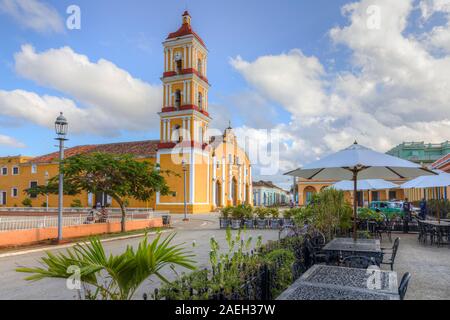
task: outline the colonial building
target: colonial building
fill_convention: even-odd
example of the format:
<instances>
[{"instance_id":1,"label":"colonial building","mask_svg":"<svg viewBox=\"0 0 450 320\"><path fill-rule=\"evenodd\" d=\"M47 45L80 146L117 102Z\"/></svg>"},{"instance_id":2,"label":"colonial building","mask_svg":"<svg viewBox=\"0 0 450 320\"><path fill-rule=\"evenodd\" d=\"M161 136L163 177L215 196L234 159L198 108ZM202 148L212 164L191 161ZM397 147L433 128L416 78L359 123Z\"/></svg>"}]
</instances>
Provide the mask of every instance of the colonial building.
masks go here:
<instances>
[{"instance_id":1,"label":"colonial building","mask_svg":"<svg viewBox=\"0 0 450 320\"><path fill-rule=\"evenodd\" d=\"M450 144L449 140L444 142L435 144L422 142L404 142L401 144L388 151L387 154L394 156L417 163L422 164L429 165L436 161L442 157L450 153Z\"/></svg>"},{"instance_id":2,"label":"colonial building","mask_svg":"<svg viewBox=\"0 0 450 320\"><path fill-rule=\"evenodd\" d=\"M65 150L66 158L80 153L105 152L116 154L132 154L138 158L159 164L163 170L169 170L175 173L166 178L171 191L169 195L157 195L150 201L145 203L129 198L129 207L147 207L174 212L184 212L184 191L189 213L210 212L219 207L244 203L252 204L252 174L250 161L244 150L240 148L231 127L224 130L223 134L210 136L209 126L212 119L208 109L208 93L210 86L207 76L208 51L204 42L192 28L190 14L186 11L182 17L182 25L176 32L170 33L164 43L163 104L160 113L160 140L97 145L79 146ZM23 191L31 186L44 183L58 172L57 153L34 158L20 156L0 158L0 206L21 206L26 196ZM116 205L107 195L83 194L75 197L65 197L65 205L69 206L74 200L81 202L82 206L90 206L97 203ZM30 198L33 206L42 206L47 200L46 196L35 196ZM57 206L57 196L48 196L49 207Z\"/></svg>"},{"instance_id":3,"label":"colonial building","mask_svg":"<svg viewBox=\"0 0 450 320\"><path fill-rule=\"evenodd\" d=\"M275 185L270 181L260 181L256 182L253 182L253 202L254 206L279 206L288 205L291 199L289 192Z\"/></svg>"}]
</instances>

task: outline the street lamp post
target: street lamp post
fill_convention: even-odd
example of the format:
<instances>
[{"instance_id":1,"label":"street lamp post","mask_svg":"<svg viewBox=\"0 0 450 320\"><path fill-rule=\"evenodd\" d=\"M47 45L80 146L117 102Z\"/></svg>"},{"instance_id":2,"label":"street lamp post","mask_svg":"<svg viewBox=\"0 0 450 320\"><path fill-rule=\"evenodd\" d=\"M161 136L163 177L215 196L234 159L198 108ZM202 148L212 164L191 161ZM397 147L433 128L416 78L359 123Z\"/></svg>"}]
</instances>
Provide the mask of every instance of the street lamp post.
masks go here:
<instances>
[{"instance_id":1,"label":"street lamp post","mask_svg":"<svg viewBox=\"0 0 450 320\"><path fill-rule=\"evenodd\" d=\"M187 168L186 162L184 159L182 162L183 175L184 179L184 217L183 221L189 221L189 219L187 217L187 198L186 194L187 194L186 182L186 178Z\"/></svg>"},{"instance_id":2,"label":"street lamp post","mask_svg":"<svg viewBox=\"0 0 450 320\"><path fill-rule=\"evenodd\" d=\"M62 162L64 158L64 143L67 139L66 138L68 127L68 123L66 118L64 117L62 111L55 122L55 129L57 136L55 139L59 141L59 179L58 202L58 241L62 241L62 228L63 206L63 182L64 178L63 173L63 166Z\"/></svg>"},{"instance_id":3,"label":"street lamp post","mask_svg":"<svg viewBox=\"0 0 450 320\"><path fill-rule=\"evenodd\" d=\"M46 194L46 212L48 212L49 206L49 200L48 191ZM49 175L48 171L45 171L45 178L46 186L48 186Z\"/></svg>"}]
</instances>

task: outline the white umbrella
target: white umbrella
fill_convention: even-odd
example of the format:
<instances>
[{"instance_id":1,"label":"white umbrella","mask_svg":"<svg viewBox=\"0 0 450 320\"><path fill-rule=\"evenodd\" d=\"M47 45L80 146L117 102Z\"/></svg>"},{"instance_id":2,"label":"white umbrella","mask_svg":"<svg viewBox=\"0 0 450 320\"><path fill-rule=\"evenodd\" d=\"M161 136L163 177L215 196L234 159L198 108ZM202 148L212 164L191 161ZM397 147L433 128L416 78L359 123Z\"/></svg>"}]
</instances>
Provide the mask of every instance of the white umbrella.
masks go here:
<instances>
[{"instance_id":1,"label":"white umbrella","mask_svg":"<svg viewBox=\"0 0 450 320\"><path fill-rule=\"evenodd\" d=\"M418 188L422 189L429 188L433 188L446 187L450 186L450 174L442 171L436 171L439 175L427 176L421 176L405 183L401 185L401 188L406 189L411 189ZM440 212L438 212L438 220L440 224Z\"/></svg>"},{"instance_id":2,"label":"white umbrella","mask_svg":"<svg viewBox=\"0 0 450 320\"><path fill-rule=\"evenodd\" d=\"M385 154L377 152L360 145L355 142L352 146L314 162L296 170L286 173L286 175L294 176L304 178L309 180L314 179L337 180L352 180L354 185L353 191L355 195L358 189L357 184L358 179L385 179L414 178L425 175L435 175L436 173L415 163L411 162ZM357 228L356 224L357 212L357 199L354 195L354 218L353 235L355 242L357 238Z\"/></svg>"},{"instance_id":3,"label":"white umbrella","mask_svg":"<svg viewBox=\"0 0 450 320\"><path fill-rule=\"evenodd\" d=\"M397 184L381 179L368 179L364 180L359 180L357 186L359 191L375 190L379 190L392 189L401 188ZM354 185L353 181L349 180L343 180L336 183L330 187L337 190L348 191L354 191Z\"/></svg>"},{"instance_id":4,"label":"white umbrella","mask_svg":"<svg viewBox=\"0 0 450 320\"><path fill-rule=\"evenodd\" d=\"M405 189L420 188L446 187L450 186L450 174L448 173L442 172L437 175L429 176L421 176L412 180L409 181L401 185L401 188Z\"/></svg>"},{"instance_id":5,"label":"white umbrella","mask_svg":"<svg viewBox=\"0 0 450 320\"><path fill-rule=\"evenodd\" d=\"M364 191L380 190L393 189L400 188L397 184L381 179L368 179L364 180L358 180L358 190L362 192L363 203L364 201ZM336 183L329 187L337 190L348 191L354 191L354 185L353 181L349 180L343 180Z\"/></svg>"}]
</instances>

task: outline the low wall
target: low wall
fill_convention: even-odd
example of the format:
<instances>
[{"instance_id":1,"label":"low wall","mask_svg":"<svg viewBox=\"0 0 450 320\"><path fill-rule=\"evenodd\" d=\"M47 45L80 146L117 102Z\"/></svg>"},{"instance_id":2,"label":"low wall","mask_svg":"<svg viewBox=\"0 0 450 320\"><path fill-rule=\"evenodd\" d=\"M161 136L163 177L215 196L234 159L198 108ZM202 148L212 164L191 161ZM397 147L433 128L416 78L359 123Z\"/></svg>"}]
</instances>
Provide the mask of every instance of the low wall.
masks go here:
<instances>
[{"instance_id":1,"label":"low wall","mask_svg":"<svg viewBox=\"0 0 450 320\"><path fill-rule=\"evenodd\" d=\"M33 244L47 240L56 239L58 234L58 229L54 227L49 228L40 228L25 230L19 230L3 232L0 232L0 247L6 247ZM116 233L121 231L121 222L110 222L112 223L89 224L64 227L63 230L63 239L70 239L90 236L111 233ZM126 221L126 231L142 230L148 228L162 227L163 225L161 217L144 220Z\"/></svg>"}]
</instances>

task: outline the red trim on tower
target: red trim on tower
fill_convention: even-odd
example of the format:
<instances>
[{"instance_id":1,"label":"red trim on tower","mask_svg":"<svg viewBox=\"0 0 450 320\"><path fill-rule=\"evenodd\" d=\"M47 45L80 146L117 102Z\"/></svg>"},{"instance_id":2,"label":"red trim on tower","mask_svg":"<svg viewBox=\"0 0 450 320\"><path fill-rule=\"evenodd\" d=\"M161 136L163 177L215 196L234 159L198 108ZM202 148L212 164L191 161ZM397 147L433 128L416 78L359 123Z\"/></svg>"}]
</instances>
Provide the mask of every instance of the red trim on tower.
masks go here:
<instances>
[{"instance_id":1,"label":"red trim on tower","mask_svg":"<svg viewBox=\"0 0 450 320\"><path fill-rule=\"evenodd\" d=\"M198 106L194 105L183 105L178 108L178 109L174 107L163 107L162 110L163 113L174 112L178 111L191 110L195 110L209 117L209 113L206 111L202 109L199 109Z\"/></svg>"},{"instance_id":2,"label":"red trim on tower","mask_svg":"<svg viewBox=\"0 0 450 320\"><path fill-rule=\"evenodd\" d=\"M163 74L163 78L167 78L181 74L183 75L188 74L195 74L204 81L208 84L209 84L209 82L207 78L200 74L197 70L192 68L187 68L189 69L184 69L179 73L173 71L165 72Z\"/></svg>"}]
</instances>

